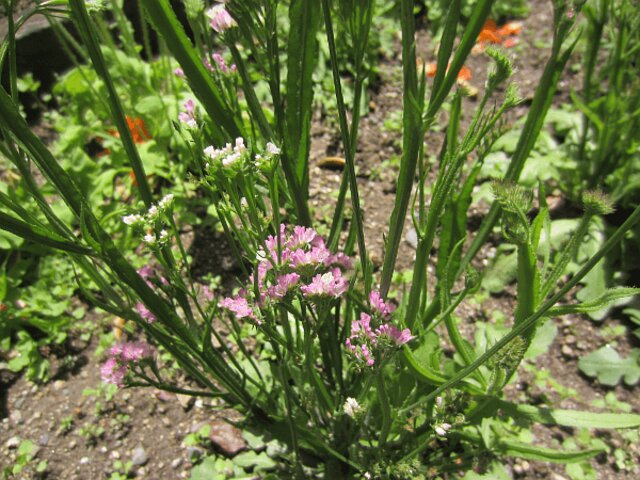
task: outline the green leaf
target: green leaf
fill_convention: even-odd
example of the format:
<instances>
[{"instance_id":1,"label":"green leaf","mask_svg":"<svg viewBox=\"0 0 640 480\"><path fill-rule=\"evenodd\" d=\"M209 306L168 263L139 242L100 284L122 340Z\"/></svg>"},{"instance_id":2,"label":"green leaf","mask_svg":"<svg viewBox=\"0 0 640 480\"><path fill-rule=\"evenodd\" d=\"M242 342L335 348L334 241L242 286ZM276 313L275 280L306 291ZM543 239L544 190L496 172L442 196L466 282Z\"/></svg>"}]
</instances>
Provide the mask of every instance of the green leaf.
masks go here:
<instances>
[{"instance_id":1,"label":"green leaf","mask_svg":"<svg viewBox=\"0 0 640 480\"><path fill-rule=\"evenodd\" d=\"M593 300L581 303L575 305L571 305L556 307L550 310L550 316L557 316L575 313L590 313L599 311L609 306L613 303L617 303L621 300L640 294L640 288L632 288L620 287L606 290L604 294Z\"/></svg>"},{"instance_id":2,"label":"green leaf","mask_svg":"<svg viewBox=\"0 0 640 480\"><path fill-rule=\"evenodd\" d=\"M261 470L274 468L276 466L276 462L272 459L264 452L258 454L253 451L247 451L240 454L233 458L232 462L236 465L246 469L250 468L259 469Z\"/></svg>"},{"instance_id":3,"label":"green leaf","mask_svg":"<svg viewBox=\"0 0 640 480\"><path fill-rule=\"evenodd\" d=\"M320 1L309 2L305 0L292 0L289 10L290 29L289 33L287 58L286 103L286 123L287 131L286 146L288 161L292 162L297 182L306 198L308 186L308 159L310 144L310 133L313 92L313 82L312 75L317 62L318 50L318 44L316 34L319 28L321 18Z\"/></svg>"},{"instance_id":4,"label":"green leaf","mask_svg":"<svg viewBox=\"0 0 640 480\"><path fill-rule=\"evenodd\" d=\"M574 410L556 409L526 405L519 405L504 401L498 400L498 407L506 414L515 418L524 418L539 423L577 428L597 428L602 429L625 428L635 428L640 426L640 415L636 414L620 413L596 413Z\"/></svg>"},{"instance_id":5,"label":"green leaf","mask_svg":"<svg viewBox=\"0 0 640 480\"><path fill-rule=\"evenodd\" d=\"M616 350L608 345L606 345L579 360L579 365L581 371L587 375L592 377L596 377L601 384L609 386L616 386L622 377L624 381L627 385L635 385L640 379L640 349L633 349L628 357L624 358L620 356Z\"/></svg>"},{"instance_id":6,"label":"green leaf","mask_svg":"<svg viewBox=\"0 0 640 480\"><path fill-rule=\"evenodd\" d=\"M593 449L577 451L568 451L536 446L523 443L502 437L497 443L497 447L505 454L510 456L514 456L530 460L536 460L557 463L570 463L581 462L589 459L605 451L604 449Z\"/></svg>"},{"instance_id":7,"label":"green leaf","mask_svg":"<svg viewBox=\"0 0 640 480\"><path fill-rule=\"evenodd\" d=\"M549 348L556 336L558 330L553 321L548 320L538 327L531 343L524 356L525 359L533 359L549 351Z\"/></svg>"}]
</instances>

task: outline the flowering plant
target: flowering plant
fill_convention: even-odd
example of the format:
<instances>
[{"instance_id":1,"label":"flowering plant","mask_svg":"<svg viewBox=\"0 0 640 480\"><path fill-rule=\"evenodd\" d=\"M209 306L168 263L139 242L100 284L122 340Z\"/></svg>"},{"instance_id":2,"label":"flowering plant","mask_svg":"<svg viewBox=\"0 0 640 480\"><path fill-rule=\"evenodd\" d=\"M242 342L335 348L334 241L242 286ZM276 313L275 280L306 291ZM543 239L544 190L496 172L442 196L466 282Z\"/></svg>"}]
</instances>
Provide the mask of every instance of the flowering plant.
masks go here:
<instances>
[{"instance_id":1,"label":"flowering plant","mask_svg":"<svg viewBox=\"0 0 640 480\"><path fill-rule=\"evenodd\" d=\"M493 64L482 95L465 131L461 125L463 89L450 93L487 20L492 0L477 1L454 49L460 21L460 1L450 2L432 79L417 69L414 0L398 1L403 58L403 150L382 269L376 278L368 251L355 164L361 103L367 73L365 56L376 2L365 0L339 0L337 14L330 1L231 0L207 10L190 9L196 46L188 39L168 0L140 0L148 18L181 66L174 74L187 79L192 90L176 120L176 131L191 146L190 172L200 191L209 195L216 225L225 233L243 274L236 292L213 291L195 282L171 193L157 203L99 45L94 25L83 0L69 0L70 13L106 89L115 124L134 173L142 206L123 209L122 222L141 238L148 265L136 271L125 252L118 249L71 172L66 171L27 126L11 96L0 89L0 117L12 160L32 188L43 218L32 217L1 194L3 229L66 252L100 291L86 296L102 309L133 322L158 349L171 355L193 382L192 388L166 379L150 346L125 341L112 347L101 371L105 380L121 386L148 386L191 395L217 397L245 414L247 420L287 445L292 470L302 479L312 471L339 478L423 478L471 465L488 456L507 455L566 462L595 456L600 450L559 451L523 444L512 431L522 419L572 426L581 423L568 411L519 405L503 400L502 393L533 342L538 325L549 317L597 307L636 293L636 289L614 289L590 304L553 308L640 218L640 206L576 274L558 288L559 281L594 217L612 211L606 197L592 191L584 194L585 215L563 250L544 249L541 238L550 221L541 186L537 216L531 221L532 193L515 184L535 143L561 71L572 52L575 18L583 2L554 1L554 45L503 182L494 184L494 203L464 255L467 217L477 171L501 131L503 114L521 102L510 80L512 63L501 50L485 49ZM346 166L326 238L314 230L309 200L309 159L313 72L319 35L326 35ZM457 307L480 287L481 276L469 265L500 219L504 241L513 244L517 257L517 303L511 328L502 337L473 343L465 337L454 314ZM417 236L416 258L405 293L392 300L393 277L407 214L412 218ZM424 137L450 97L449 124L428 198ZM334 36L334 23L339 17L353 42L354 88L352 105L345 104ZM26 156L47 176L71 214L65 224L36 189ZM614 421L606 414L584 414L595 427L638 426L640 417L629 414ZM268 84L267 100L259 100L249 57ZM286 48L282 50L277 18L285 8L289 19ZM434 248L437 254L436 274L427 278L429 258ZM211 54L211 33L229 52ZM286 57L286 80L282 81L281 52ZM198 27L207 16L212 32ZM446 341L454 354L446 356L441 341ZM234 59L230 68L222 56L227 53Z\"/></svg>"}]
</instances>

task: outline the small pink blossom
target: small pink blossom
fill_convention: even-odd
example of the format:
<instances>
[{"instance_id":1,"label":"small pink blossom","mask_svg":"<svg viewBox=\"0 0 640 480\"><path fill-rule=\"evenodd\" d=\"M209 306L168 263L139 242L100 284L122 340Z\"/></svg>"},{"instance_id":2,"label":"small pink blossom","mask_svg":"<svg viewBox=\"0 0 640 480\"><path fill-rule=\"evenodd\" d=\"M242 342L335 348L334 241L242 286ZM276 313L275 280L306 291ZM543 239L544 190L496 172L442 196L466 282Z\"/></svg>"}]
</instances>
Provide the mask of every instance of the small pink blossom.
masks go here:
<instances>
[{"instance_id":1,"label":"small pink blossom","mask_svg":"<svg viewBox=\"0 0 640 480\"><path fill-rule=\"evenodd\" d=\"M345 270L350 270L352 267L352 259L346 255L342 252L338 252L338 253L331 256L329 260L330 265L341 268Z\"/></svg>"},{"instance_id":2,"label":"small pink blossom","mask_svg":"<svg viewBox=\"0 0 640 480\"><path fill-rule=\"evenodd\" d=\"M225 8L224 4L217 4L212 7L206 12L207 16L211 19L210 26L218 33L222 33L229 29L237 25L237 23Z\"/></svg>"},{"instance_id":3,"label":"small pink blossom","mask_svg":"<svg viewBox=\"0 0 640 480\"><path fill-rule=\"evenodd\" d=\"M174 70L174 74L180 78L181 78L185 79L186 77L183 70L179 67Z\"/></svg>"},{"instance_id":4,"label":"small pink blossom","mask_svg":"<svg viewBox=\"0 0 640 480\"><path fill-rule=\"evenodd\" d=\"M291 267L298 271L308 273L309 269L313 270L320 266L330 266L333 256L329 250L323 245L314 248L309 251L298 249L294 251L290 251L283 253L283 258L290 261Z\"/></svg>"},{"instance_id":5,"label":"small pink blossom","mask_svg":"<svg viewBox=\"0 0 640 480\"><path fill-rule=\"evenodd\" d=\"M331 271L323 274L318 274L312 278L312 282L308 285L302 286L301 290L304 295L308 297L330 297L337 298L346 292L348 284L347 280L342 276L342 272L337 267Z\"/></svg>"},{"instance_id":6,"label":"small pink blossom","mask_svg":"<svg viewBox=\"0 0 640 480\"><path fill-rule=\"evenodd\" d=\"M115 384L121 388L124 384L124 380L130 368L131 363L137 363L147 358L151 358L153 354L153 350L151 346L144 342L139 341L137 342L126 342L117 344L111 347L109 354L110 356L100 369L102 378L104 382Z\"/></svg>"},{"instance_id":7,"label":"small pink blossom","mask_svg":"<svg viewBox=\"0 0 640 480\"><path fill-rule=\"evenodd\" d=\"M111 347L109 352L111 356L125 362L138 362L146 358L150 358L153 354L153 348L145 342L139 341L137 342L126 342L117 344Z\"/></svg>"},{"instance_id":8,"label":"small pink blossom","mask_svg":"<svg viewBox=\"0 0 640 480\"><path fill-rule=\"evenodd\" d=\"M135 309L140 316L150 324L152 324L157 321L157 320L156 316L141 302L139 300L136 304Z\"/></svg>"},{"instance_id":9,"label":"small pink blossom","mask_svg":"<svg viewBox=\"0 0 640 480\"><path fill-rule=\"evenodd\" d=\"M395 305L385 303L382 298L378 291L372 291L369 296L369 300L372 308L381 314L383 318L388 319L395 309Z\"/></svg>"},{"instance_id":10,"label":"small pink blossom","mask_svg":"<svg viewBox=\"0 0 640 480\"><path fill-rule=\"evenodd\" d=\"M286 243L286 247L292 250L308 247L313 247L324 246L324 242L314 229L301 226L295 226L294 230L289 239Z\"/></svg>"},{"instance_id":11,"label":"small pink blossom","mask_svg":"<svg viewBox=\"0 0 640 480\"><path fill-rule=\"evenodd\" d=\"M116 385L120 387L124 386L124 380L129 369L127 365L119 363L116 358L110 357L100 368L101 376L103 381L107 383L111 383Z\"/></svg>"},{"instance_id":12,"label":"small pink blossom","mask_svg":"<svg viewBox=\"0 0 640 480\"><path fill-rule=\"evenodd\" d=\"M197 128L197 122L195 116L195 102L191 99L189 99L183 104L184 112L180 112L179 116L179 120L183 123L185 123L188 127L193 128Z\"/></svg>"},{"instance_id":13,"label":"small pink blossom","mask_svg":"<svg viewBox=\"0 0 640 480\"><path fill-rule=\"evenodd\" d=\"M252 308L248 303L247 299L239 296L240 297L226 297L219 302L219 306L228 310L232 313L239 319L245 318L249 318L257 320Z\"/></svg>"},{"instance_id":14,"label":"small pink blossom","mask_svg":"<svg viewBox=\"0 0 640 480\"><path fill-rule=\"evenodd\" d=\"M376 331L377 337L386 337L390 339L398 346L404 345L410 341L416 337L411 335L411 331L407 328L406 328L401 331L398 328L391 324L382 324Z\"/></svg>"},{"instance_id":15,"label":"small pink blossom","mask_svg":"<svg viewBox=\"0 0 640 480\"><path fill-rule=\"evenodd\" d=\"M293 273L283 275L279 276L276 281L276 284L268 289L268 293L269 297L277 299L281 299L293 288L297 285L300 279L300 275Z\"/></svg>"}]
</instances>

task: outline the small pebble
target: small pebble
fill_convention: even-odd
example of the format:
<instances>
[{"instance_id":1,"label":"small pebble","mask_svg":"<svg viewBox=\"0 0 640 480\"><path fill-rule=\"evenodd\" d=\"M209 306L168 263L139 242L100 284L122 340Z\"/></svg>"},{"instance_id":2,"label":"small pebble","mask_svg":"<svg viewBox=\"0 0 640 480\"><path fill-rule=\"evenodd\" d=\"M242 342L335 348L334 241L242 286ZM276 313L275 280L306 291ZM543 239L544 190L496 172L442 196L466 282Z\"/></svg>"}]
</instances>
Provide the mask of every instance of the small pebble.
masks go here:
<instances>
[{"instance_id":1,"label":"small pebble","mask_svg":"<svg viewBox=\"0 0 640 480\"><path fill-rule=\"evenodd\" d=\"M140 466L144 465L148 462L149 458L148 454L146 452L142 446L137 446L134 450L132 454L132 464L135 466Z\"/></svg>"},{"instance_id":2,"label":"small pebble","mask_svg":"<svg viewBox=\"0 0 640 480\"><path fill-rule=\"evenodd\" d=\"M114 459L118 459L120 458L120 454L119 451L115 450L113 450L110 454L110 458Z\"/></svg>"},{"instance_id":3,"label":"small pebble","mask_svg":"<svg viewBox=\"0 0 640 480\"><path fill-rule=\"evenodd\" d=\"M574 356L574 352L572 348L570 346L566 345L564 345L561 350L563 355L564 355L568 357L572 357Z\"/></svg>"},{"instance_id":4,"label":"small pebble","mask_svg":"<svg viewBox=\"0 0 640 480\"><path fill-rule=\"evenodd\" d=\"M90 458L85 456L86 457L82 457L79 462L81 465L85 465L90 463Z\"/></svg>"},{"instance_id":5,"label":"small pebble","mask_svg":"<svg viewBox=\"0 0 640 480\"><path fill-rule=\"evenodd\" d=\"M39 444L44 447L45 446L47 446L49 441L49 435L45 433L39 437Z\"/></svg>"},{"instance_id":6,"label":"small pebble","mask_svg":"<svg viewBox=\"0 0 640 480\"><path fill-rule=\"evenodd\" d=\"M171 468L173 469L177 469L182 463L182 459L180 458L175 458L171 463Z\"/></svg>"},{"instance_id":7,"label":"small pebble","mask_svg":"<svg viewBox=\"0 0 640 480\"><path fill-rule=\"evenodd\" d=\"M76 440L73 440L69 443L68 448L70 449L74 449L77 445L77 444Z\"/></svg>"},{"instance_id":8,"label":"small pebble","mask_svg":"<svg viewBox=\"0 0 640 480\"><path fill-rule=\"evenodd\" d=\"M9 417L11 422L15 424L22 424L23 422L23 417L21 411L17 410L13 410L15 411L12 411Z\"/></svg>"},{"instance_id":9,"label":"small pebble","mask_svg":"<svg viewBox=\"0 0 640 480\"><path fill-rule=\"evenodd\" d=\"M6 448L10 449L14 449L18 447L20 445L21 441L19 437L15 436L9 439L6 443Z\"/></svg>"}]
</instances>

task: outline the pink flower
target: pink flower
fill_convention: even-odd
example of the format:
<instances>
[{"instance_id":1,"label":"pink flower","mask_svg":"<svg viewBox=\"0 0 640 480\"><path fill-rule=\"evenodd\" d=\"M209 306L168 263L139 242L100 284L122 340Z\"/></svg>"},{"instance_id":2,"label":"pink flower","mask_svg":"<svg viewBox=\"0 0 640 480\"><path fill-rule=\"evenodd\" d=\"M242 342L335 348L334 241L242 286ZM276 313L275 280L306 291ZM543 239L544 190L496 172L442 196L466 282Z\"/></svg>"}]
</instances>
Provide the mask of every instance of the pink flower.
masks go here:
<instances>
[{"instance_id":1,"label":"pink flower","mask_svg":"<svg viewBox=\"0 0 640 480\"><path fill-rule=\"evenodd\" d=\"M224 4L216 4L206 12L207 16L211 19L210 26L218 33L222 33L229 29L237 25L237 23L225 8Z\"/></svg>"},{"instance_id":2,"label":"pink flower","mask_svg":"<svg viewBox=\"0 0 640 480\"><path fill-rule=\"evenodd\" d=\"M268 289L268 296L274 299L280 299L284 297L291 289L297 285L300 279L300 275L293 273L282 275L277 278L276 284Z\"/></svg>"},{"instance_id":3,"label":"pink flower","mask_svg":"<svg viewBox=\"0 0 640 480\"><path fill-rule=\"evenodd\" d=\"M150 288L155 289L155 285L148 279L158 279L158 275L154 269L148 265L145 265L136 272L145 280L145 281ZM159 278L162 285L168 285L168 282L165 277L160 276Z\"/></svg>"},{"instance_id":4,"label":"pink flower","mask_svg":"<svg viewBox=\"0 0 640 480\"><path fill-rule=\"evenodd\" d=\"M183 70L179 67L174 70L174 74L180 78L186 78L186 77Z\"/></svg>"},{"instance_id":5,"label":"pink flower","mask_svg":"<svg viewBox=\"0 0 640 480\"><path fill-rule=\"evenodd\" d=\"M212 54L212 58L222 72L225 73L228 71L226 64L222 55L216 52Z\"/></svg>"},{"instance_id":6,"label":"pink flower","mask_svg":"<svg viewBox=\"0 0 640 480\"><path fill-rule=\"evenodd\" d=\"M351 338L359 336L363 336L375 343L375 336L370 325L371 318L367 313L362 312L360 316L360 320L352 322L351 329Z\"/></svg>"},{"instance_id":7,"label":"pink flower","mask_svg":"<svg viewBox=\"0 0 640 480\"><path fill-rule=\"evenodd\" d=\"M130 368L130 364L139 362L147 358L151 358L153 354L153 350L151 346L144 342L139 341L137 342L126 342L117 344L111 347L109 351L110 356L100 369L102 378L104 382L115 384L121 388L124 384L124 380Z\"/></svg>"},{"instance_id":8,"label":"pink flower","mask_svg":"<svg viewBox=\"0 0 640 480\"><path fill-rule=\"evenodd\" d=\"M188 127L193 128L197 128L197 122L195 116L195 103L192 99L188 99L184 104L185 112L180 112L179 116L179 120L183 123L185 123Z\"/></svg>"},{"instance_id":9,"label":"pink flower","mask_svg":"<svg viewBox=\"0 0 640 480\"><path fill-rule=\"evenodd\" d=\"M324 241L317 233L314 229L301 226L295 226L293 232L286 243L287 248L294 250L307 247L314 247L325 246Z\"/></svg>"},{"instance_id":10,"label":"pink flower","mask_svg":"<svg viewBox=\"0 0 640 480\"><path fill-rule=\"evenodd\" d=\"M372 308L381 314L383 318L388 319L392 313L395 309L395 306L384 302L378 291L372 291L369 296L369 300Z\"/></svg>"},{"instance_id":11,"label":"pink flower","mask_svg":"<svg viewBox=\"0 0 640 480\"><path fill-rule=\"evenodd\" d=\"M254 320L258 323L257 319L251 307L248 303L247 299L242 297L227 297L219 302L219 306L226 309L235 315L239 319L246 318L250 318Z\"/></svg>"},{"instance_id":12,"label":"pink flower","mask_svg":"<svg viewBox=\"0 0 640 480\"><path fill-rule=\"evenodd\" d=\"M151 324L157 321L157 320L156 316L141 302L139 300L136 304L135 309L140 316L150 324Z\"/></svg>"},{"instance_id":13,"label":"pink flower","mask_svg":"<svg viewBox=\"0 0 640 480\"><path fill-rule=\"evenodd\" d=\"M333 256L329 250L323 245L313 248L309 251L298 249L294 251L288 251L286 255L283 252L283 258L290 261L292 268L298 271L309 273L321 266L330 266Z\"/></svg>"},{"instance_id":14,"label":"pink flower","mask_svg":"<svg viewBox=\"0 0 640 480\"><path fill-rule=\"evenodd\" d=\"M304 295L308 297L330 297L337 298L346 292L348 284L347 280L342 276L342 272L337 267L331 271L324 274L318 274L312 278L312 282L308 285L302 286L301 290Z\"/></svg>"},{"instance_id":15,"label":"pink flower","mask_svg":"<svg viewBox=\"0 0 640 480\"><path fill-rule=\"evenodd\" d=\"M329 260L330 265L341 268L341 269L348 270L352 268L352 259L343 253L339 252L333 255Z\"/></svg>"},{"instance_id":16,"label":"pink flower","mask_svg":"<svg viewBox=\"0 0 640 480\"><path fill-rule=\"evenodd\" d=\"M150 358L153 354L153 348L145 342L137 341L139 342L127 342L116 345L110 351L111 355L118 357L123 361L128 362L138 362L146 358Z\"/></svg>"},{"instance_id":17,"label":"pink flower","mask_svg":"<svg viewBox=\"0 0 640 480\"><path fill-rule=\"evenodd\" d=\"M376 331L377 336L380 337L384 336L390 339L398 346L404 345L416 337L411 335L411 331L407 328L401 331L398 328L391 324L382 324Z\"/></svg>"},{"instance_id":18,"label":"pink flower","mask_svg":"<svg viewBox=\"0 0 640 480\"><path fill-rule=\"evenodd\" d=\"M124 386L124 380L127 373L129 369L126 364L122 364L115 359L117 358L111 357L100 367L101 376L102 380L107 383L111 383L116 385L120 387Z\"/></svg>"}]
</instances>

